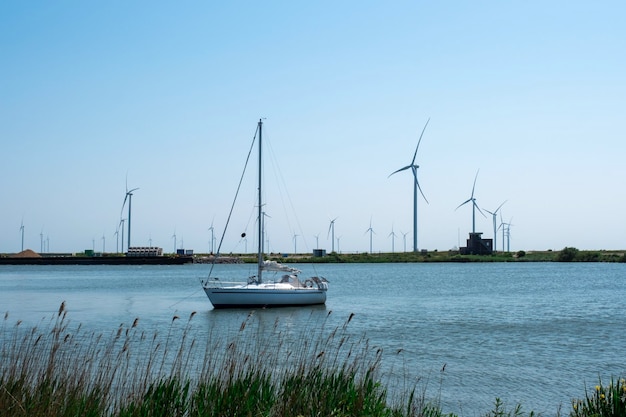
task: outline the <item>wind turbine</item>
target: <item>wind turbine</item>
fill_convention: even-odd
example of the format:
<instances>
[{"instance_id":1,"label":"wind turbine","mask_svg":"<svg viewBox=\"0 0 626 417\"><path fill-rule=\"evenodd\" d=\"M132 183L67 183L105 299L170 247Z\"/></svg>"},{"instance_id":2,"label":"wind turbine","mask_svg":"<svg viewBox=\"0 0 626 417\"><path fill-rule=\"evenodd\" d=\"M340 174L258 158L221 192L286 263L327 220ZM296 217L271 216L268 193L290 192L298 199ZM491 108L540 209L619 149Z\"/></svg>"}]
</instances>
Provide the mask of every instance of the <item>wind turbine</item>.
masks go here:
<instances>
[{"instance_id":1,"label":"wind turbine","mask_svg":"<svg viewBox=\"0 0 626 417\"><path fill-rule=\"evenodd\" d=\"M395 253L395 239L396 235L393 228L393 224L392 226L392 230L388 237L391 237L392 243L392 253Z\"/></svg>"},{"instance_id":2,"label":"wind turbine","mask_svg":"<svg viewBox=\"0 0 626 417\"><path fill-rule=\"evenodd\" d=\"M126 192L125 197L121 211L123 211L125 205L127 200L128 200L128 234L127 238L128 244L128 250L131 246L131 212L132 198L133 192L139 189L140 188L136 188L129 190L128 191L127 180L126 182ZM122 246L123 248L123 244L122 242Z\"/></svg>"},{"instance_id":3,"label":"wind turbine","mask_svg":"<svg viewBox=\"0 0 626 417\"><path fill-rule=\"evenodd\" d=\"M335 252L334 248L334 244L335 236L334 238L335 232L335 222L337 219L337 217L330 221L328 234L330 235L332 230L332 235L331 242L332 248L331 253Z\"/></svg>"},{"instance_id":4,"label":"wind turbine","mask_svg":"<svg viewBox=\"0 0 626 417\"><path fill-rule=\"evenodd\" d=\"M366 235L369 231L370 237L370 253L372 253L372 237L375 232L374 231L372 227L371 220L370 218L370 224L369 228L365 231Z\"/></svg>"},{"instance_id":5,"label":"wind turbine","mask_svg":"<svg viewBox=\"0 0 626 417\"><path fill-rule=\"evenodd\" d=\"M24 230L23 219L22 219L20 228L21 234L21 250L23 253L24 249Z\"/></svg>"},{"instance_id":6,"label":"wind turbine","mask_svg":"<svg viewBox=\"0 0 626 417\"><path fill-rule=\"evenodd\" d=\"M471 195L469 199L459 205L455 210L469 202L472 202L472 233L475 233L475 210L478 209L478 210L482 215L486 217L477 204L474 196L475 186L479 170L478 170L476 174L473 186Z\"/></svg>"},{"instance_id":7,"label":"wind turbine","mask_svg":"<svg viewBox=\"0 0 626 417\"><path fill-rule=\"evenodd\" d=\"M401 232L403 236L404 250L405 253L406 251L406 237L409 232Z\"/></svg>"},{"instance_id":8,"label":"wind turbine","mask_svg":"<svg viewBox=\"0 0 626 417\"><path fill-rule=\"evenodd\" d=\"M114 235L116 235L116 254L119 253L119 229L114 232Z\"/></svg>"},{"instance_id":9,"label":"wind turbine","mask_svg":"<svg viewBox=\"0 0 626 417\"><path fill-rule=\"evenodd\" d=\"M121 244L122 253L124 250L124 225L125 219L121 217L120 222L118 225L118 230L121 230L121 240L122 246Z\"/></svg>"},{"instance_id":10,"label":"wind turbine","mask_svg":"<svg viewBox=\"0 0 626 417\"><path fill-rule=\"evenodd\" d=\"M493 249L496 250L497 248L496 243L497 227L496 223L497 219L497 214L501 207L505 204L507 200L505 200L497 209L492 212L488 210L484 210L486 211L490 214L492 215L494 235Z\"/></svg>"},{"instance_id":11,"label":"wind turbine","mask_svg":"<svg viewBox=\"0 0 626 417\"><path fill-rule=\"evenodd\" d=\"M213 220L211 224L211 225L208 230L209 231L211 232L211 243L210 247L211 253L214 253L214 242L215 240L214 235L214 231Z\"/></svg>"},{"instance_id":12,"label":"wind turbine","mask_svg":"<svg viewBox=\"0 0 626 417\"><path fill-rule=\"evenodd\" d=\"M413 251L416 252L418 251L417 240L417 212L418 190L428 205L428 201L425 196L418 181L417 174L417 170L420 166L415 164L416 155L423 136L425 130L429 122L430 118L429 118L426 123L422 131L418 141L413 158L410 164L393 172L388 176L390 177L394 174L406 170L411 169L414 179L413 185L414 197L413 229Z\"/></svg>"},{"instance_id":13,"label":"wind turbine","mask_svg":"<svg viewBox=\"0 0 626 417\"><path fill-rule=\"evenodd\" d=\"M294 254L297 254L297 237L300 235L295 234L293 235L294 247Z\"/></svg>"},{"instance_id":14,"label":"wind turbine","mask_svg":"<svg viewBox=\"0 0 626 417\"><path fill-rule=\"evenodd\" d=\"M319 249L319 232L316 236L315 234L316 242L316 249Z\"/></svg>"},{"instance_id":15,"label":"wind turbine","mask_svg":"<svg viewBox=\"0 0 626 417\"><path fill-rule=\"evenodd\" d=\"M42 254L44 250L43 238L43 227L40 233L40 250Z\"/></svg>"},{"instance_id":16,"label":"wind turbine","mask_svg":"<svg viewBox=\"0 0 626 417\"><path fill-rule=\"evenodd\" d=\"M506 239L507 247L506 251L509 252L510 250L510 228L512 225L512 218L511 218L508 223L502 223L503 227L503 252L504 250L504 241L505 231L506 233Z\"/></svg>"},{"instance_id":17,"label":"wind turbine","mask_svg":"<svg viewBox=\"0 0 626 417\"><path fill-rule=\"evenodd\" d=\"M174 231L174 235L173 233L172 237L174 240L174 252L173 252L175 255L177 248L176 235L176 231Z\"/></svg>"}]
</instances>

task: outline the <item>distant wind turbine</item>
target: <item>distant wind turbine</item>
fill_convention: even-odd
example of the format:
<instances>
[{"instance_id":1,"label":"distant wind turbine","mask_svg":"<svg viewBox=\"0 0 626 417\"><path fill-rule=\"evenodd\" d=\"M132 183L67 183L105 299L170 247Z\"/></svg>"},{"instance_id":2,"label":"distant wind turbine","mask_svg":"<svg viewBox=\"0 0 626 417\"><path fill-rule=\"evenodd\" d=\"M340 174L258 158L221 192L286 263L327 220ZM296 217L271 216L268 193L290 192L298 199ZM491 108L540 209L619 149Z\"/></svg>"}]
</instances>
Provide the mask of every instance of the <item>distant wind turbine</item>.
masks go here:
<instances>
[{"instance_id":1,"label":"distant wind turbine","mask_svg":"<svg viewBox=\"0 0 626 417\"><path fill-rule=\"evenodd\" d=\"M504 237L506 237L506 241L507 245L506 252L510 252L510 227L514 224L510 223L512 222L512 218L511 218L508 223L502 223L503 227L503 252L504 250Z\"/></svg>"},{"instance_id":2,"label":"distant wind turbine","mask_svg":"<svg viewBox=\"0 0 626 417\"><path fill-rule=\"evenodd\" d=\"M417 170L420 166L415 164L416 156L425 130L429 122L430 118L429 118L426 123L423 129L419 138L418 143L415 150L413 158L410 164L393 172L388 176L390 177L396 173L406 170L411 169L414 178L413 185L414 196L413 201L414 205L413 222L413 251L416 252L418 251L417 234L417 212L418 190L428 205L428 201L425 196L418 181L417 174Z\"/></svg>"},{"instance_id":3,"label":"distant wind turbine","mask_svg":"<svg viewBox=\"0 0 626 417\"><path fill-rule=\"evenodd\" d=\"M176 253L177 251L176 233L176 232L175 230L172 236L172 237L174 240L174 249L173 253Z\"/></svg>"},{"instance_id":4,"label":"distant wind turbine","mask_svg":"<svg viewBox=\"0 0 626 417\"><path fill-rule=\"evenodd\" d=\"M122 253L124 250L124 225L125 219L123 218L121 218L118 226L118 230L121 230L121 245Z\"/></svg>"},{"instance_id":5,"label":"distant wind turbine","mask_svg":"<svg viewBox=\"0 0 626 417\"><path fill-rule=\"evenodd\" d=\"M406 251L406 237L409 232L401 232L403 236L404 250L405 253Z\"/></svg>"},{"instance_id":6,"label":"distant wind turbine","mask_svg":"<svg viewBox=\"0 0 626 417\"><path fill-rule=\"evenodd\" d=\"M105 251L105 236L103 232L102 239L102 243L103 247L102 252L104 255Z\"/></svg>"},{"instance_id":7,"label":"distant wind turbine","mask_svg":"<svg viewBox=\"0 0 626 417\"><path fill-rule=\"evenodd\" d=\"M506 199L504 202L500 204L497 209L492 212L488 210L484 210L486 211L490 214L492 215L493 225L493 233L494 238L493 247L494 250L497 250L496 240L497 230L497 214L500 209L506 202Z\"/></svg>"},{"instance_id":8,"label":"distant wind turbine","mask_svg":"<svg viewBox=\"0 0 626 417\"><path fill-rule=\"evenodd\" d=\"M131 246L131 212L132 198L133 192L139 189L140 188L136 188L129 190L128 189L127 180L126 183L126 191L125 198L123 203L122 210L123 211L125 204L126 206L126 202L128 199L128 233L127 240L128 244L127 248L129 249Z\"/></svg>"},{"instance_id":9,"label":"distant wind turbine","mask_svg":"<svg viewBox=\"0 0 626 417\"><path fill-rule=\"evenodd\" d=\"M478 206L475 199L474 194L476 182L479 171L479 169L476 174L473 186L471 195L469 199L459 205L455 210L456 210L467 203L472 202L472 233L475 233L475 211L477 208L479 212L485 217L486 217L479 207Z\"/></svg>"},{"instance_id":10,"label":"distant wind turbine","mask_svg":"<svg viewBox=\"0 0 626 417\"><path fill-rule=\"evenodd\" d=\"M330 235L332 231L331 243L332 247L331 253L335 252L334 248L335 232L335 222L337 219L337 217L330 221L328 234Z\"/></svg>"},{"instance_id":11,"label":"distant wind turbine","mask_svg":"<svg viewBox=\"0 0 626 417\"><path fill-rule=\"evenodd\" d=\"M40 233L40 250L42 254L44 251L43 234L43 227Z\"/></svg>"},{"instance_id":12,"label":"distant wind turbine","mask_svg":"<svg viewBox=\"0 0 626 417\"><path fill-rule=\"evenodd\" d=\"M24 251L24 229L23 219L22 219L20 228L21 236L21 251Z\"/></svg>"},{"instance_id":13,"label":"distant wind turbine","mask_svg":"<svg viewBox=\"0 0 626 417\"><path fill-rule=\"evenodd\" d=\"M119 229L114 232L114 235L116 235L116 253L119 253Z\"/></svg>"},{"instance_id":14,"label":"distant wind turbine","mask_svg":"<svg viewBox=\"0 0 626 417\"><path fill-rule=\"evenodd\" d=\"M293 235L294 247L294 254L297 254L297 237L300 235L295 234Z\"/></svg>"},{"instance_id":15,"label":"distant wind turbine","mask_svg":"<svg viewBox=\"0 0 626 417\"><path fill-rule=\"evenodd\" d=\"M319 249L319 232L316 236L315 234L316 242L316 249Z\"/></svg>"},{"instance_id":16,"label":"distant wind turbine","mask_svg":"<svg viewBox=\"0 0 626 417\"><path fill-rule=\"evenodd\" d=\"M370 253L372 253L372 237L375 232L374 231L372 227L372 223L370 218L370 224L369 228L365 231L366 235L369 231L370 237Z\"/></svg>"},{"instance_id":17,"label":"distant wind turbine","mask_svg":"<svg viewBox=\"0 0 626 417\"><path fill-rule=\"evenodd\" d=\"M208 230L209 231L211 232L211 237L210 252L213 253L214 253L214 241L215 243L214 231L213 220Z\"/></svg>"},{"instance_id":18,"label":"distant wind turbine","mask_svg":"<svg viewBox=\"0 0 626 417\"><path fill-rule=\"evenodd\" d=\"M391 237L392 243L392 253L395 253L395 239L396 235L393 228L393 224L392 227L392 229L390 235L389 233L388 237Z\"/></svg>"}]
</instances>

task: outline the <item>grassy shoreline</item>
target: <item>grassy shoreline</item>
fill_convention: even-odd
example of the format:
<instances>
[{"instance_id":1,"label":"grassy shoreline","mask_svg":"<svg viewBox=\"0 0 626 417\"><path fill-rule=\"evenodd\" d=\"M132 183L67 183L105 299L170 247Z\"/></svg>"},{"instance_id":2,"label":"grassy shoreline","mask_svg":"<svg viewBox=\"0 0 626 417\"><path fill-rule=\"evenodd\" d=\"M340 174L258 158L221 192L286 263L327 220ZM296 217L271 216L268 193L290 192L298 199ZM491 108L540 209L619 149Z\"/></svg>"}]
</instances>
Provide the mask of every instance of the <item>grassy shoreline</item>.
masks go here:
<instances>
[{"instance_id":1,"label":"grassy shoreline","mask_svg":"<svg viewBox=\"0 0 626 417\"><path fill-rule=\"evenodd\" d=\"M626 262L626 251L620 250L613 250L583 251L575 248L567 247L559 251L538 251L498 252L491 255L461 255L456 251L433 251L411 252L381 253L358 253L350 254L333 252L322 257L314 257L307 254L270 254L265 258L276 261L291 263L427 263L440 262L461 263L484 262L601 262L622 263ZM222 257L227 261L253 263L257 262L255 255L237 254L229 254ZM202 255L196 256L199 261L203 258L207 261L212 258Z\"/></svg>"},{"instance_id":2,"label":"grassy shoreline","mask_svg":"<svg viewBox=\"0 0 626 417\"><path fill-rule=\"evenodd\" d=\"M441 409L439 397L427 398L427 392L405 374L398 390L393 390L381 367L385 357L381 348L369 344L368 340L349 331L352 314L339 326L326 328L326 322L303 328L300 334L286 334L276 322L270 335L255 326L253 310L242 323L237 332L226 340L209 337L209 342L201 348L191 334L195 311L187 320L174 316L165 334L143 332L137 318L128 325L123 324L109 334L86 333L80 326L71 325L63 303L57 314L41 326L23 329L19 320L12 326L7 312L0 328L0 416L284 416L425 416L430 417L455 416ZM574 400L569 415L573 417L604 416L626 416L626 384L619 378L605 386L601 383L579 400ZM493 409L481 415L497 417L534 416L518 404L509 409L496 397Z\"/></svg>"}]
</instances>

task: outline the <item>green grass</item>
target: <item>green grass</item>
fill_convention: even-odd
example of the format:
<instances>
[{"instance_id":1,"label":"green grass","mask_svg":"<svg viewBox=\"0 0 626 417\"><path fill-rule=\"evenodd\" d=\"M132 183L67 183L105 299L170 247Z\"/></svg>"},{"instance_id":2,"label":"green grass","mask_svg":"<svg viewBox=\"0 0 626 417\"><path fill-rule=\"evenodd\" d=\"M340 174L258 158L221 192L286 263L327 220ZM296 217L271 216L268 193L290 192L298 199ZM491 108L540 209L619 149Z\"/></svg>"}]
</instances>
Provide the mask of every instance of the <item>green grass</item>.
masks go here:
<instances>
[{"instance_id":1,"label":"green grass","mask_svg":"<svg viewBox=\"0 0 626 417\"><path fill-rule=\"evenodd\" d=\"M323 257L314 257L306 254L290 255L285 257L280 254L272 254L267 258L278 262L301 263L421 263L444 262L564 262L626 262L626 254L622 251L584 251L566 247L562 250L556 251L533 251L499 252L489 255L461 255L456 251L440 251L381 253L330 253ZM237 254L231 254L246 263L256 263L256 256Z\"/></svg>"},{"instance_id":2,"label":"green grass","mask_svg":"<svg viewBox=\"0 0 626 417\"><path fill-rule=\"evenodd\" d=\"M71 326L63 303L54 318L28 330L19 321L12 327L6 313L0 336L0 416L332 416L417 416L426 411L432 416L440 413L421 396L411 395L402 403L392 399L380 379L381 349L372 348L364 338L354 340L347 330L351 316L342 327L326 330L323 322L314 332L304 326L300 335L283 333L276 322L269 338L254 326L253 311L241 325L239 330L228 341L210 336L206 347L199 347L191 335L193 313L186 323L175 315L165 335L143 333L136 318L131 325L122 325L110 334L85 333L80 326Z\"/></svg>"},{"instance_id":3,"label":"green grass","mask_svg":"<svg viewBox=\"0 0 626 417\"><path fill-rule=\"evenodd\" d=\"M49 321L27 330L20 322L10 325L8 312L0 329L0 416L118 416L122 417L157 416L309 416L454 417L440 409L440 398L427 399L426 389L403 381L404 390L391 395L381 369L383 358L382 349L370 345L367 339L353 336L348 329L352 314L340 327L326 328L327 322L305 323L300 333L286 333L276 322L268 338L255 324L253 312L242 322L238 331L226 340L209 334L207 345L202 347L190 336L195 312L186 321L174 316L165 334L141 332L137 318L129 325L122 325L109 334L85 333L80 326L71 326L63 303L56 315ZM584 399L574 401L570 415L574 417L609 416L626 417L624 402L626 395L624 381L619 379L604 387L600 385ZM497 397L493 410L486 412L484 417L513 417L534 416L533 412L525 413L519 404L509 410Z\"/></svg>"}]
</instances>

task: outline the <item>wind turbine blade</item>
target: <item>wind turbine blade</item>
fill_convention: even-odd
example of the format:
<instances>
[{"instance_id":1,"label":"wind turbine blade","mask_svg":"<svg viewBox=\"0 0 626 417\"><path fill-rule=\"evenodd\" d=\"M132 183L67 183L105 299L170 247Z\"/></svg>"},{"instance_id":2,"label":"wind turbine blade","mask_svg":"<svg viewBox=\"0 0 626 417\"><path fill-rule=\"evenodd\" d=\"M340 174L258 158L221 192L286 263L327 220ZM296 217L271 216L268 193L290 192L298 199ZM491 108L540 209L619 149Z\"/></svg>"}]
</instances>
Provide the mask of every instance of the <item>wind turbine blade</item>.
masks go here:
<instances>
[{"instance_id":1,"label":"wind turbine blade","mask_svg":"<svg viewBox=\"0 0 626 417\"><path fill-rule=\"evenodd\" d=\"M422 196L427 203L428 205L429 203L422 190L418 180L415 166L413 166L413 173L415 181L416 184Z\"/></svg>"},{"instance_id":2,"label":"wind turbine blade","mask_svg":"<svg viewBox=\"0 0 626 417\"><path fill-rule=\"evenodd\" d=\"M429 118L426 123L420 135L416 148L412 162L412 166L415 162L416 156L422 139L423 135L428 124L430 120L430 118Z\"/></svg>"},{"instance_id":3,"label":"wind turbine blade","mask_svg":"<svg viewBox=\"0 0 626 417\"><path fill-rule=\"evenodd\" d=\"M483 216L484 217L486 218L486 216L482 211L478 205L477 205L475 201L473 201L473 204Z\"/></svg>"},{"instance_id":4,"label":"wind turbine blade","mask_svg":"<svg viewBox=\"0 0 626 417\"><path fill-rule=\"evenodd\" d=\"M495 212L491 214L494 214L498 212L498 210L509 200L506 200L502 203L500 204L502 205L498 206L498 208L494 211Z\"/></svg>"},{"instance_id":5,"label":"wind turbine blade","mask_svg":"<svg viewBox=\"0 0 626 417\"><path fill-rule=\"evenodd\" d=\"M473 200L471 198L462 203L454 209L456 210L465 204L466 204L471 201Z\"/></svg>"},{"instance_id":6,"label":"wind turbine blade","mask_svg":"<svg viewBox=\"0 0 626 417\"><path fill-rule=\"evenodd\" d=\"M388 178L395 174L396 173L406 170L412 167L412 165L408 165L393 172L388 176Z\"/></svg>"},{"instance_id":7,"label":"wind turbine blade","mask_svg":"<svg viewBox=\"0 0 626 417\"><path fill-rule=\"evenodd\" d=\"M475 176L475 179L473 185L471 196L472 199L474 195L474 193L475 187L477 178L479 171L478 169L477 172Z\"/></svg>"},{"instance_id":8,"label":"wind turbine blade","mask_svg":"<svg viewBox=\"0 0 626 417\"><path fill-rule=\"evenodd\" d=\"M125 205L126 201L127 201L129 193L128 195L128 192L125 196L122 207L121 206L120 216L121 218Z\"/></svg>"},{"instance_id":9,"label":"wind turbine blade","mask_svg":"<svg viewBox=\"0 0 626 417\"><path fill-rule=\"evenodd\" d=\"M127 190L127 194L129 194L139 189L140 188L136 188L132 189L128 191Z\"/></svg>"}]
</instances>

